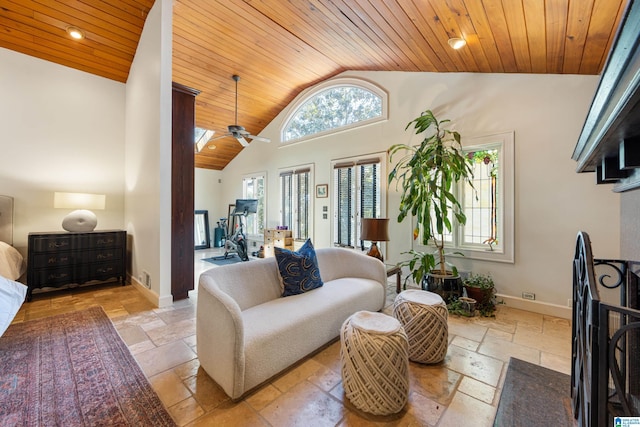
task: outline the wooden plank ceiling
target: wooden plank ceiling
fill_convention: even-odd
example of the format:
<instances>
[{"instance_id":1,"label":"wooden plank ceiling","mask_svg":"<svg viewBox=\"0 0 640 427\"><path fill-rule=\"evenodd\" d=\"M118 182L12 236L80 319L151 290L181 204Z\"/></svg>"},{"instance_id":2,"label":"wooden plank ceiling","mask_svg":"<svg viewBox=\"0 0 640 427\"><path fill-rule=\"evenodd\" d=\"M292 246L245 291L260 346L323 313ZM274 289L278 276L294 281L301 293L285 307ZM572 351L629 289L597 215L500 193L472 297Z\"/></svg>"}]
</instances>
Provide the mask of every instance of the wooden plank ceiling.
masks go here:
<instances>
[{"instance_id":1,"label":"wooden plank ceiling","mask_svg":"<svg viewBox=\"0 0 640 427\"><path fill-rule=\"evenodd\" d=\"M239 74L238 123L256 135L303 89L346 70L365 70L455 72L600 74L628 0L244 0L174 0L173 39L173 80L202 91L196 99L196 126L216 130L214 137L225 134L228 125L235 124L235 84L231 75ZM0 0L0 46L125 83L145 20L154 0ZM196 158L196 166L221 170L243 149L233 137L212 141ZM84 31L86 38L79 41L70 39L66 33L67 26L75 26ZM468 44L455 52L446 44L449 37L464 37Z\"/></svg>"}]
</instances>

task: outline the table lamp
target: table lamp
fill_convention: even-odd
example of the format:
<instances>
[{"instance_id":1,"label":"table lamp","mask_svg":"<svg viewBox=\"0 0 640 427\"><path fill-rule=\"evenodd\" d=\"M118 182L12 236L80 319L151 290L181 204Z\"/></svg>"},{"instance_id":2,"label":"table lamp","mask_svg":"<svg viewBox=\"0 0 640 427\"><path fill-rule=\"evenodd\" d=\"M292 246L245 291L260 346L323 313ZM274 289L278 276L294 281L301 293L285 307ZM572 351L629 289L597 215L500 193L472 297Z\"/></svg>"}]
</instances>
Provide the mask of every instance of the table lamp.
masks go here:
<instances>
[{"instance_id":1,"label":"table lamp","mask_svg":"<svg viewBox=\"0 0 640 427\"><path fill-rule=\"evenodd\" d=\"M371 241L371 246L367 254L367 255L375 257L382 261L384 261L383 257L377 246L377 242L390 240L388 234L388 226L389 218L363 218L361 221L361 240Z\"/></svg>"},{"instance_id":2,"label":"table lamp","mask_svg":"<svg viewBox=\"0 0 640 427\"><path fill-rule=\"evenodd\" d=\"M54 208L75 209L63 219L62 226L66 231L75 232L86 232L93 231L97 224L97 217L90 209L104 209L106 196L98 194L75 193L54 192Z\"/></svg>"}]
</instances>

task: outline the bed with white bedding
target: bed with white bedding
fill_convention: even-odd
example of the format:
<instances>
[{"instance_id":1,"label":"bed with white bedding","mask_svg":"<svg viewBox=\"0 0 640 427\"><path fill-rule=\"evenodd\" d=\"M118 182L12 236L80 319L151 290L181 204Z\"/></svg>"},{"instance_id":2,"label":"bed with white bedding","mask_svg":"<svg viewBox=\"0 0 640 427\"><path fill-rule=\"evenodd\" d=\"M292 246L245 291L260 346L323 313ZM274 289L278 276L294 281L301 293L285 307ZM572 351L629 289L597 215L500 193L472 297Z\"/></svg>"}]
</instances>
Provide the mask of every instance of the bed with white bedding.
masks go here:
<instances>
[{"instance_id":1,"label":"bed with white bedding","mask_svg":"<svg viewBox=\"0 0 640 427\"><path fill-rule=\"evenodd\" d=\"M1 240L0 241L0 276L13 280L18 280L23 275L26 270L26 265L23 256L13 247L9 244Z\"/></svg>"},{"instance_id":2,"label":"bed with white bedding","mask_svg":"<svg viewBox=\"0 0 640 427\"><path fill-rule=\"evenodd\" d=\"M24 301L27 290L26 286L16 281L23 275L26 269L26 264L21 254L12 246L13 240L13 198L8 196L0 196L0 336L4 333L6 329L11 323L17 312Z\"/></svg>"}]
</instances>

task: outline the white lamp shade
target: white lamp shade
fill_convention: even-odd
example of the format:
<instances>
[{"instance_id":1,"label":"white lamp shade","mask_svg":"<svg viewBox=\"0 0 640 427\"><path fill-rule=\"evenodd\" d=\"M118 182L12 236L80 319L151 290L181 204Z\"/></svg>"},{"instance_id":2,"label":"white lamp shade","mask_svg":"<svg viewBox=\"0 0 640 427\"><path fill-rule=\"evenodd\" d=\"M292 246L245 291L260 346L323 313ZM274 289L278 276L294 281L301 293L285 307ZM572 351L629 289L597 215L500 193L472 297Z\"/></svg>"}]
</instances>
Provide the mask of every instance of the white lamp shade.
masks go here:
<instances>
[{"instance_id":1,"label":"white lamp shade","mask_svg":"<svg viewBox=\"0 0 640 427\"><path fill-rule=\"evenodd\" d=\"M64 230L72 232L86 232L93 231L97 225L97 218L95 214L87 209L104 209L106 196L98 194L78 193L72 193L54 192L54 208L73 209L77 209L70 213L63 219L62 226Z\"/></svg>"},{"instance_id":2,"label":"white lamp shade","mask_svg":"<svg viewBox=\"0 0 640 427\"><path fill-rule=\"evenodd\" d=\"M79 209L105 209L105 204L106 196L101 194L76 193L54 192L54 208Z\"/></svg>"}]
</instances>

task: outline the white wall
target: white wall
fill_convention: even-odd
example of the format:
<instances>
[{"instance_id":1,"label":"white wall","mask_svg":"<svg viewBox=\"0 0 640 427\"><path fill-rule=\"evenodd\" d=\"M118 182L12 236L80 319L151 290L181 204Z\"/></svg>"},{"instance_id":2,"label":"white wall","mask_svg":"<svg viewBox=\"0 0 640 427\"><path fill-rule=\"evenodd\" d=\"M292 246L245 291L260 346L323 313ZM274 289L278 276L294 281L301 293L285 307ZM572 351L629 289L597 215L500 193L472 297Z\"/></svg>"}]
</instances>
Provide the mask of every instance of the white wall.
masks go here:
<instances>
[{"instance_id":1,"label":"white wall","mask_svg":"<svg viewBox=\"0 0 640 427\"><path fill-rule=\"evenodd\" d=\"M638 214L640 211L640 189L633 189L635 190L625 192L621 194L621 258L627 260L632 260L640 263L640 217ZM600 255L598 246L593 243L593 248L594 256L600 258L604 257ZM640 273L636 270L636 274Z\"/></svg>"},{"instance_id":2,"label":"white wall","mask_svg":"<svg viewBox=\"0 0 640 427\"><path fill-rule=\"evenodd\" d=\"M426 109L432 109L440 119L448 118L464 138L509 131L515 131L515 228L515 263L511 264L464 259L458 263L461 269L484 273L491 273L501 294L520 297L523 291L534 292L538 301L564 306L571 295L571 263L576 233L581 229L589 232L600 256L617 258L619 251L619 196L611 192L610 186L595 186L593 174L581 175L575 173L575 165L570 157L579 134L598 80L596 76L498 74L379 72L350 72L340 75L365 78L388 91L390 116L388 121L286 147L278 146L280 126L289 110L285 110L260 134L273 139L271 144L253 143L231 162L224 172L223 203L230 203L242 194L241 176L246 173L268 170L268 226L278 225L278 168L308 163L315 163L315 184L331 183L330 160L387 150L390 145L400 142L418 142L419 138L404 131L406 124ZM411 228L408 220L399 225L393 220L390 225L390 240L386 257L390 263L404 259L401 253L411 248ZM313 240L317 247L329 246L331 242L331 218L322 220L321 205L330 203L330 199L315 199ZM388 199L388 216L395 218L400 197L391 187Z\"/></svg>"},{"instance_id":3,"label":"white wall","mask_svg":"<svg viewBox=\"0 0 640 427\"><path fill-rule=\"evenodd\" d=\"M155 3L148 15L132 65L126 87L126 164L124 174L126 178L125 209L125 222L131 240L132 260L132 277L139 280L144 270L150 274L152 297L159 306L171 304L171 98L171 53L172 7L171 0L162 0Z\"/></svg>"},{"instance_id":4,"label":"white wall","mask_svg":"<svg viewBox=\"0 0 640 427\"><path fill-rule=\"evenodd\" d=\"M463 260L460 268L493 274L500 293L519 297L523 291L535 291L537 299L562 306L570 296L572 243L578 230L589 231L597 257L618 258L620 241L620 196L611 192L609 186L595 186L593 174L577 175L570 157L597 83L597 76L446 74L383 72L344 73L369 79L389 91L390 117L389 121L287 147L279 147L279 129L286 110L262 132L274 141L270 144L256 142L242 152L223 172L196 172L196 201L205 198L212 220L226 215L227 205L241 196L241 176L246 173L268 170L268 226L278 225L278 168L308 163L315 163L315 183L331 183L330 160L386 150L392 143L412 140L403 127L425 108L435 109L440 118L450 118L465 138L514 129L516 144L516 261L513 265ZM27 232L61 230L60 223L65 213L53 209L53 191L93 192L107 194L107 210L97 212L100 229L126 227L133 240L133 277L137 277L143 269L149 271L159 305L170 298L170 150L171 54L171 1L164 0L153 5L126 85L0 48L0 130L0 193L15 197L15 245L26 255ZM398 261L411 244L409 223L391 223L387 257L390 262ZM319 247L331 245L331 220L322 220L321 206L331 199L317 199L314 208L314 243ZM398 195L391 191L388 202L389 217L397 209ZM203 180L208 181L214 182L209 196L199 196Z\"/></svg>"},{"instance_id":5,"label":"white wall","mask_svg":"<svg viewBox=\"0 0 640 427\"><path fill-rule=\"evenodd\" d=\"M0 194L14 196L14 244L26 257L27 251L27 236L29 232L65 231L61 228L62 219L70 210L53 209L53 195L55 191L97 193L106 195L106 209L94 211L99 219L97 229L122 229L124 225L123 213L124 197L124 114L125 86L126 85L12 51L0 47Z\"/></svg>"},{"instance_id":6,"label":"white wall","mask_svg":"<svg viewBox=\"0 0 640 427\"><path fill-rule=\"evenodd\" d=\"M200 168L196 168L194 176L194 210L208 210L211 245L213 246L214 238L214 229L220 218L227 218L228 204L222 203L223 198L222 194L224 186L223 175L222 171L213 170Z\"/></svg>"},{"instance_id":7,"label":"white wall","mask_svg":"<svg viewBox=\"0 0 640 427\"><path fill-rule=\"evenodd\" d=\"M171 53L172 7L171 0L163 0L155 3L148 16L126 85L8 50L0 48L0 130L0 194L15 197L14 245L25 255L27 251L27 233L37 231L61 231L62 218L69 211L52 208L54 191L83 192L106 194L106 210L96 211L99 229L128 229L132 262L132 276L137 279L144 269L151 274L152 288L149 297L160 306L171 303L170 265L171 219Z\"/></svg>"}]
</instances>

